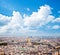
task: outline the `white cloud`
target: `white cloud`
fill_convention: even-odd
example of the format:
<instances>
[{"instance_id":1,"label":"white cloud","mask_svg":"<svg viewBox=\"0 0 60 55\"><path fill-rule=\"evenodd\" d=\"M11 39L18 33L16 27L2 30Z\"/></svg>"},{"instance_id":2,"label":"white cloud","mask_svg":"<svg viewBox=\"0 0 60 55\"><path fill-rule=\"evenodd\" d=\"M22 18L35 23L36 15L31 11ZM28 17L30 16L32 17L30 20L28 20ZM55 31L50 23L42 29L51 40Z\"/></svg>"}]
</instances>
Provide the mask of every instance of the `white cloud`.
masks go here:
<instances>
[{"instance_id":1,"label":"white cloud","mask_svg":"<svg viewBox=\"0 0 60 55\"><path fill-rule=\"evenodd\" d=\"M27 8L27 11L30 11L30 8Z\"/></svg>"},{"instance_id":2,"label":"white cloud","mask_svg":"<svg viewBox=\"0 0 60 55\"><path fill-rule=\"evenodd\" d=\"M10 22L6 25L2 27L0 27L0 33L9 32L14 33L12 32L17 32L17 29L20 29L22 26L22 21L23 23L22 18L22 17L19 12L17 12L13 11L13 16L11 18Z\"/></svg>"},{"instance_id":3,"label":"white cloud","mask_svg":"<svg viewBox=\"0 0 60 55\"><path fill-rule=\"evenodd\" d=\"M34 12L29 16L28 15L24 15L23 16L19 12L13 11L13 16L9 17L8 16L0 15L0 17L1 19L0 20L2 20L4 24L5 22L7 22L7 25L4 25L4 26L0 27L0 33L11 33L11 34L21 33L22 34L24 33L24 34L30 33L33 34L34 33L36 34L38 31L35 29L35 30L32 30L30 29L32 27L33 28L35 27L35 28L40 28L41 26L48 24L50 22L54 19L54 16L52 15L52 12L51 12L51 7L47 5L41 6L40 9L38 9L38 12ZM3 19L2 17L4 17ZM3 16L1 17L1 16ZM0 21L1 22L1 21Z\"/></svg>"},{"instance_id":4,"label":"white cloud","mask_svg":"<svg viewBox=\"0 0 60 55\"><path fill-rule=\"evenodd\" d=\"M55 19L51 22L60 22L60 17Z\"/></svg>"},{"instance_id":5,"label":"white cloud","mask_svg":"<svg viewBox=\"0 0 60 55\"><path fill-rule=\"evenodd\" d=\"M0 23L3 24L8 24L6 23L10 22L11 18L12 17L10 17L0 14Z\"/></svg>"},{"instance_id":6,"label":"white cloud","mask_svg":"<svg viewBox=\"0 0 60 55\"><path fill-rule=\"evenodd\" d=\"M55 25L51 28L54 29L59 29L60 27L59 25Z\"/></svg>"},{"instance_id":7,"label":"white cloud","mask_svg":"<svg viewBox=\"0 0 60 55\"><path fill-rule=\"evenodd\" d=\"M39 27L43 25L45 25L54 19L54 16L51 15L52 11L51 13L51 7L47 5L43 6L41 6L39 10L37 11L39 12L33 12L30 16L24 17L24 25L28 27L34 26L35 27Z\"/></svg>"}]
</instances>

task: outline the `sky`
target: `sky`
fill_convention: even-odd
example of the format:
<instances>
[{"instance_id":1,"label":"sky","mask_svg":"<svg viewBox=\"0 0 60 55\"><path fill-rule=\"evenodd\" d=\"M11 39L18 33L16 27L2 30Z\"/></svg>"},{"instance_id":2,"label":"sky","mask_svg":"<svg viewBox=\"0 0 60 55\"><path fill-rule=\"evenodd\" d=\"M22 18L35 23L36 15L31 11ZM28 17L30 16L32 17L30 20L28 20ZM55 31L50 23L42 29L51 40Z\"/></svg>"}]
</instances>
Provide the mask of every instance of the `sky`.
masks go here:
<instances>
[{"instance_id":1,"label":"sky","mask_svg":"<svg viewBox=\"0 0 60 55\"><path fill-rule=\"evenodd\" d=\"M8 35L15 36L60 36L60 0L0 0L0 35L7 35L10 36Z\"/></svg>"}]
</instances>

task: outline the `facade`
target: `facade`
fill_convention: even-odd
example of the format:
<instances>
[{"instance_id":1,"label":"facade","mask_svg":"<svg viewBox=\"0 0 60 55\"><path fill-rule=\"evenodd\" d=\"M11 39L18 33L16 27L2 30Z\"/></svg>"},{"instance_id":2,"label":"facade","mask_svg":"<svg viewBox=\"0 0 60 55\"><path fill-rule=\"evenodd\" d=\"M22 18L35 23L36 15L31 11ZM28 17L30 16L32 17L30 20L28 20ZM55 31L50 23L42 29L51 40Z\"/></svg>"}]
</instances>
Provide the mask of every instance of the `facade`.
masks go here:
<instances>
[{"instance_id":1,"label":"facade","mask_svg":"<svg viewBox=\"0 0 60 55\"><path fill-rule=\"evenodd\" d=\"M4 52L0 52L0 55L5 55L5 53Z\"/></svg>"}]
</instances>

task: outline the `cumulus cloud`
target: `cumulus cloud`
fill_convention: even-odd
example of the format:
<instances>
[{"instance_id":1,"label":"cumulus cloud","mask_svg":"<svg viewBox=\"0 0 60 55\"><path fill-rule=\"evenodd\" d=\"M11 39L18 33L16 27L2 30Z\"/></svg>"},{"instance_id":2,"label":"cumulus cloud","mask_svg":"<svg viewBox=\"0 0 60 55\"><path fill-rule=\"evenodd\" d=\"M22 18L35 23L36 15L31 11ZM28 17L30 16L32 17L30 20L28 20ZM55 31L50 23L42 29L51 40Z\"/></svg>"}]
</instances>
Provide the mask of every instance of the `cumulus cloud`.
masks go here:
<instances>
[{"instance_id":1,"label":"cumulus cloud","mask_svg":"<svg viewBox=\"0 0 60 55\"><path fill-rule=\"evenodd\" d=\"M8 22L8 24L2 27L0 27L0 33L3 32L1 33L8 32L12 32L10 33L15 32L16 32L17 29L21 28L22 24L23 20L22 22L22 17L19 12L17 12L13 11L13 16L11 18L10 22ZM7 20L6 19L6 21L7 21Z\"/></svg>"},{"instance_id":2,"label":"cumulus cloud","mask_svg":"<svg viewBox=\"0 0 60 55\"><path fill-rule=\"evenodd\" d=\"M60 27L59 25L55 25L51 28L54 29L59 29Z\"/></svg>"},{"instance_id":3,"label":"cumulus cloud","mask_svg":"<svg viewBox=\"0 0 60 55\"><path fill-rule=\"evenodd\" d=\"M5 25L6 24L9 22L10 22L11 18L12 17L10 17L0 14L0 24L4 25L3 24Z\"/></svg>"},{"instance_id":4,"label":"cumulus cloud","mask_svg":"<svg viewBox=\"0 0 60 55\"><path fill-rule=\"evenodd\" d=\"M36 34L37 30L36 29L34 30L30 30L31 26L32 28L38 28L42 27L42 26L47 24L53 20L54 19L54 15L53 17L51 10L51 7L47 5L43 5L45 6L41 6L38 10L37 12L32 12L32 13L29 17L28 15L24 15L22 16L19 12L13 11L13 16L10 17L6 16L0 14L0 19L1 17L0 21L1 20L0 22L5 23L6 23L8 24L1 27L0 28L0 33L14 33L12 34L17 33L29 33L27 32L34 33L35 32Z\"/></svg>"},{"instance_id":5,"label":"cumulus cloud","mask_svg":"<svg viewBox=\"0 0 60 55\"><path fill-rule=\"evenodd\" d=\"M51 22L60 22L60 17L55 19Z\"/></svg>"},{"instance_id":6,"label":"cumulus cloud","mask_svg":"<svg viewBox=\"0 0 60 55\"><path fill-rule=\"evenodd\" d=\"M30 8L27 8L27 11L30 11Z\"/></svg>"},{"instance_id":7,"label":"cumulus cloud","mask_svg":"<svg viewBox=\"0 0 60 55\"><path fill-rule=\"evenodd\" d=\"M47 5L43 6L41 6L39 10L37 11L39 12L33 12L30 16L24 17L24 25L28 27L33 27L31 26L35 27L39 27L45 25L54 19L54 16L50 15L52 14L51 9L51 7Z\"/></svg>"}]
</instances>

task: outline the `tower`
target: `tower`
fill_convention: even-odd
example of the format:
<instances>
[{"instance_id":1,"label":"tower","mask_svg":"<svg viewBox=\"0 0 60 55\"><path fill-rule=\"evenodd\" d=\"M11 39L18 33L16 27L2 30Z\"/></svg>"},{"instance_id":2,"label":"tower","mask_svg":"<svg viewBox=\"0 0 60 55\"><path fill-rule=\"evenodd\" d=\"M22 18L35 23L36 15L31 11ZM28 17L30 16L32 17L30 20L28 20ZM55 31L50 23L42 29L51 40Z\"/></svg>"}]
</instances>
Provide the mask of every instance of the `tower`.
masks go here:
<instances>
[{"instance_id":1,"label":"tower","mask_svg":"<svg viewBox=\"0 0 60 55\"><path fill-rule=\"evenodd\" d=\"M31 39L29 38L27 38L27 44L31 45Z\"/></svg>"}]
</instances>

